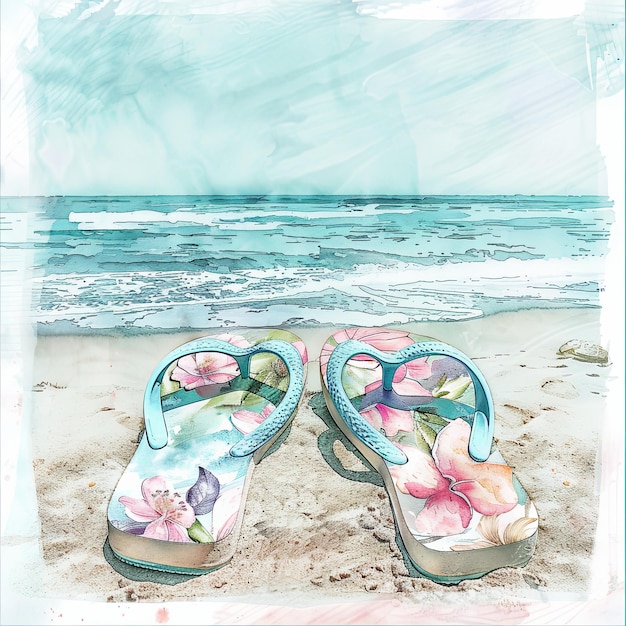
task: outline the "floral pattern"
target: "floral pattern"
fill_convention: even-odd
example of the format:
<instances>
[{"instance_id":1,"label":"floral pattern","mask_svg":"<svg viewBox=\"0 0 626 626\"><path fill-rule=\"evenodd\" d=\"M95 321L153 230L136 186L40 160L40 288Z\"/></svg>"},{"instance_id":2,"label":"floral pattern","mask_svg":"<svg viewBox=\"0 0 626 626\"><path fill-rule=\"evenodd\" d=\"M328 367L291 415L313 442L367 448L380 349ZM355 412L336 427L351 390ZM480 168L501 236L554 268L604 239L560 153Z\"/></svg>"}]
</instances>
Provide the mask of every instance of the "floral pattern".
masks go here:
<instances>
[{"instance_id":1,"label":"floral pattern","mask_svg":"<svg viewBox=\"0 0 626 626\"><path fill-rule=\"evenodd\" d=\"M463 544L451 545L451 550L458 551L501 546L524 540L531 536L535 531L538 520L536 516L529 517L531 508L529 501L525 509L525 515L520 517L518 514L509 520L509 516L502 514L481 517L476 529L482 539Z\"/></svg>"},{"instance_id":2,"label":"floral pattern","mask_svg":"<svg viewBox=\"0 0 626 626\"><path fill-rule=\"evenodd\" d=\"M385 351L396 351L414 343L407 332L374 328L354 328L350 329L343 329L334 334L331 341L325 343L320 354L320 364L322 375L325 376L329 358L336 345L347 340L356 340L364 342L377 349ZM371 357L364 355L356 355L350 362L352 366L356 362L361 368L368 369L373 369L380 367L377 361Z\"/></svg>"},{"instance_id":3,"label":"floral pattern","mask_svg":"<svg viewBox=\"0 0 626 626\"><path fill-rule=\"evenodd\" d=\"M274 404L268 403L260 413L244 409L234 411L231 416L231 420L236 429L243 434L246 435L255 430L257 426L264 422L274 409Z\"/></svg>"},{"instance_id":4,"label":"floral pattern","mask_svg":"<svg viewBox=\"0 0 626 626\"><path fill-rule=\"evenodd\" d=\"M148 522L141 536L156 539L180 542L191 541L186 530L195 522L195 514L192 508L180 494L161 476L155 476L143 481L141 487L143 499L139 499L128 497L122 497L118 499L126 508L126 513L133 521Z\"/></svg>"},{"instance_id":5,"label":"floral pattern","mask_svg":"<svg viewBox=\"0 0 626 626\"><path fill-rule=\"evenodd\" d=\"M241 484L234 484L222 489L216 476L203 467L199 467L199 475L196 483L188 489L176 489L162 475L144 479L141 485L142 498L123 496L119 497L119 501L124 507L125 514L133 523L113 524L128 532L148 538L174 542L186 542L209 543L223 539L231 533L235 525L240 507L242 488Z\"/></svg>"},{"instance_id":6,"label":"floral pattern","mask_svg":"<svg viewBox=\"0 0 626 626\"><path fill-rule=\"evenodd\" d=\"M221 497L217 499L213 512L213 523L215 530L215 540L218 541L223 539L231 533L234 528L237 518L243 490L242 485L236 485L222 491Z\"/></svg>"},{"instance_id":7,"label":"floral pattern","mask_svg":"<svg viewBox=\"0 0 626 626\"><path fill-rule=\"evenodd\" d=\"M506 464L495 450L486 462L475 462L468 453L473 396L471 378L463 365L448 357L433 356L417 359L399 367L393 377L393 389L398 396L420 397L425 401L415 408L398 408L379 403L371 405L367 397L382 386L382 369L376 360L363 356L357 356L348 362L344 371L343 384L362 417L377 430L381 430L408 457L405 465L389 465L389 471L397 491L405 520L416 540L426 542L430 548L442 550L466 550L510 543L530 537L537 529L537 516L534 507ZM414 342L429 339L398 331L360 328L338 331L326 343L322 351L321 368L324 377L330 355L337 344L350 339L357 339L382 350L394 352Z\"/></svg>"},{"instance_id":8,"label":"floral pattern","mask_svg":"<svg viewBox=\"0 0 626 626\"><path fill-rule=\"evenodd\" d=\"M471 428L462 418L458 418L440 430L430 455L416 448L410 449L405 446L400 446L410 458L406 465L390 467L390 472L398 489L416 498L425 499L424 508L416 515L413 528L421 535L444 536L461 533L468 527L474 511L487 515L504 513L514 508L519 500L512 481L512 472L508 466L486 462L478 463L471 459L467 450Z\"/></svg>"},{"instance_id":9,"label":"floral pattern","mask_svg":"<svg viewBox=\"0 0 626 626\"><path fill-rule=\"evenodd\" d=\"M151 539L180 543L210 543L227 538L235 528L242 505L243 487L250 459L233 457L228 450L242 438L255 430L272 412L280 401L288 385L289 372L281 359L270 353L259 353L253 357L249 379L241 379L237 362L230 356L215 352L201 352L180 358L170 366L161 386L162 404L168 427L169 439L167 447L152 451L144 437L120 482L109 505L109 522L123 532ZM298 351L304 364L309 359L303 342L287 331L271 331L249 331L246 335L224 334L214 337L240 347L247 347L271 339L290 341Z\"/></svg>"},{"instance_id":10,"label":"floral pattern","mask_svg":"<svg viewBox=\"0 0 626 626\"><path fill-rule=\"evenodd\" d=\"M237 363L233 357L218 352L201 352L179 358L177 364L170 376L172 380L178 382L187 391L215 384L225 383L235 378L239 372ZM245 348L251 344L243 337L227 334L223 334L215 337L238 347Z\"/></svg>"},{"instance_id":11,"label":"floral pattern","mask_svg":"<svg viewBox=\"0 0 626 626\"><path fill-rule=\"evenodd\" d=\"M174 488L171 483L159 475L143 480L141 487L142 499L125 496L120 497L119 501L125 508L126 515L133 521L145 524L142 533L140 527L134 526L134 534L153 539L176 542L189 542L194 541L202 543L212 542L213 538L197 518L198 515L205 515L211 512L219 495L220 488L218 480L211 472L200 466L197 482L182 495L183 490Z\"/></svg>"},{"instance_id":12,"label":"floral pattern","mask_svg":"<svg viewBox=\"0 0 626 626\"><path fill-rule=\"evenodd\" d=\"M372 408L362 411L361 414L371 426L378 430L383 429L388 436L392 436L397 435L400 431L411 432L414 426L413 414L411 411L389 407L380 403L376 403Z\"/></svg>"}]
</instances>

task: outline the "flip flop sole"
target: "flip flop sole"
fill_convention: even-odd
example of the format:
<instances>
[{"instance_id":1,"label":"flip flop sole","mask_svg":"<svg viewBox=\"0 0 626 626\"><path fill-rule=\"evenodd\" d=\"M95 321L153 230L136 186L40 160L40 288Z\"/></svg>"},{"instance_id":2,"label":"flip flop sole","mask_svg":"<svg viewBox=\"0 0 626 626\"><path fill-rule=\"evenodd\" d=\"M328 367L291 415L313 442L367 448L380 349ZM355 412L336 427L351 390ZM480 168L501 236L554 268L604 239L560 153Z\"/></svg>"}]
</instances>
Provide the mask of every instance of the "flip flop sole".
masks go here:
<instances>
[{"instance_id":1,"label":"flip flop sole","mask_svg":"<svg viewBox=\"0 0 626 626\"><path fill-rule=\"evenodd\" d=\"M243 376L236 361L227 355L214 352L198 352L174 359L159 382L158 400L166 426L167 444L157 449L151 446L148 433L144 433L137 449L116 488L108 508L109 544L114 555L125 563L154 570L183 574L207 573L228 563L235 553L249 487L255 465L283 440L297 409L299 399L289 404L282 425L257 445L254 436L281 407L282 400L295 395L290 376L299 377L277 354L265 351L263 346L276 347L277 342L289 346L289 355L303 365L307 360L305 346L294 334L280 330L257 331L218 336L219 341L229 341L237 350L250 352L248 376ZM254 449L241 455L233 455L230 451L246 442L251 437ZM301 374L295 390L301 398L304 385L304 367L300 365ZM208 343L214 338L199 340Z\"/></svg>"},{"instance_id":2,"label":"flip flop sole","mask_svg":"<svg viewBox=\"0 0 626 626\"><path fill-rule=\"evenodd\" d=\"M409 451L406 469L382 458L350 428L330 393L325 367L335 346L356 335L361 342L368 343L368 333L374 345L388 347L435 341L425 337L380 329L349 329L335 333L327 342L322 353L322 390L330 415L342 433L380 475L389 497L399 537L412 564L420 574L442 584L455 584L467 579L478 578L500 567L524 567L531 558L537 539L537 515L534 506L494 445L485 464L474 462L465 451L456 462L452 459L459 447L459 440L451 435L453 430L464 433L469 429L473 408L460 401L471 397L471 384L454 402L431 397L436 376L426 358L414 371L421 369L424 379L411 379L409 370L403 379L397 375L399 386L416 390L421 383L426 399L411 410L411 427L404 410L394 413L392 420L381 405L366 406L370 421L395 433L388 438L398 443L399 448ZM373 364L360 356L361 361L353 360L344 370L341 383L348 386L354 408L369 404L368 398L376 397L370 388L376 385ZM469 498L460 490L472 480L471 473L479 465L483 466L478 477L486 488L500 489L509 503L485 502L470 489ZM444 519L438 531L436 511L449 513L452 508L452 524ZM462 376L464 372L453 363L447 363L448 371ZM448 395L458 381L448 380ZM489 482L490 473L497 475L497 480ZM451 470L464 476L453 477ZM480 514L476 507L490 514ZM430 526L430 532L425 531L425 524ZM444 507L437 505L442 498ZM467 449L467 438L462 443ZM420 477L420 469L426 472Z\"/></svg>"}]
</instances>

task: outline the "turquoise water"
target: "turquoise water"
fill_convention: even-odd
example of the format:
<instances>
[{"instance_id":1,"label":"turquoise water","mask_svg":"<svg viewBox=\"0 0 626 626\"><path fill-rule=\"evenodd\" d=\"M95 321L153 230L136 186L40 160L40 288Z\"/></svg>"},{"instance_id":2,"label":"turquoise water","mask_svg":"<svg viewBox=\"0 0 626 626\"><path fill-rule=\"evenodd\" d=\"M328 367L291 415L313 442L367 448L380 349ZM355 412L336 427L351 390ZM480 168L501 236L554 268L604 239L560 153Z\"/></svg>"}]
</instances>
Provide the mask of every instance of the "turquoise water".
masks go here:
<instances>
[{"instance_id":1,"label":"turquoise water","mask_svg":"<svg viewBox=\"0 0 626 626\"><path fill-rule=\"evenodd\" d=\"M2 245L6 253L27 250L32 268L31 316L40 333L88 332L100 330L123 330L128 333L235 326L346 324L373 325L429 320L457 320L524 308L598 307L613 213L609 199L597 197L526 196L350 197L151 196L143 197L2 198Z\"/></svg>"}]
</instances>

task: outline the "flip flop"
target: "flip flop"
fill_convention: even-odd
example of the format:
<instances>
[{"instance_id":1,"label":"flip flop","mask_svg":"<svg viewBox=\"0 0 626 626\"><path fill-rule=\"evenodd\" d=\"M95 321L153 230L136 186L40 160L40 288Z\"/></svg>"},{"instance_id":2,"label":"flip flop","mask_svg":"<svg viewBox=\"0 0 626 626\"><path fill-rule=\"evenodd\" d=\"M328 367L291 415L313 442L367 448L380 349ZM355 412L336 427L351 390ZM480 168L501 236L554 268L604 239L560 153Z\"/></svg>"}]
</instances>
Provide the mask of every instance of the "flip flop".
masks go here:
<instances>
[{"instance_id":1,"label":"flip flop","mask_svg":"<svg viewBox=\"0 0 626 626\"><path fill-rule=\"evenodd\" d=\"M303 393L307 353L303 342L290 332L279 330L258 330L203 338L189 342L170 352L155 368L147 384L143 402L145 429L137 449L115 490L108 508L108 543L116 557L128 564L161 571L183 574L203 574L226 564L234 554L251 477L254 468L288 428Z\"/></svg>"},{"instance_id":2,"label":"flip flop","mask_svg":"<svg viewBox=\"0 0 626 626\"><path fill-rule=\"evenodd\" d=\"M337 331L324 344L320 358L322 388L329 411L340 430L381 476L389 495L397 529L405 550L418 573L440 583L455 584L465 579L478 578L497 568L526 565L532 554L537 539L538 518L536 510L525 491L493 443L494 405L486 380L473 362L459 350L430 338L394 330L370 328L354 328Z\"/></svg>"}]
</instances>

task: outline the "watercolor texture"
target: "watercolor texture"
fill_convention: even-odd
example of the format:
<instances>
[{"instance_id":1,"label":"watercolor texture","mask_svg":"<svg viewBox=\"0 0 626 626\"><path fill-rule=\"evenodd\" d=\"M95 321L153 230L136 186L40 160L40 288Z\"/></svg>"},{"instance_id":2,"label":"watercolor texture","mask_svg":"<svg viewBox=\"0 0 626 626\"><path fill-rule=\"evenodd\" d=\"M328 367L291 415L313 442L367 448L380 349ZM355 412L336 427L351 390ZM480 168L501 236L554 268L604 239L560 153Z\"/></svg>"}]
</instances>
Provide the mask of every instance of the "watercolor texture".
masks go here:
<instances>
[{"instance_id":1,"label":"watercolor texture","mask_svg":"<svg viewBox=\"0 0 626 626\"><path fill-rule=\"evenodd\" d=\"M624 6L617 1L319 0L165 1L8 0L2 3L2 92L0 220L2 332L2 461L3 613L7 623L155 623L206 623L186 609L186 592L145 590L146 603L102 602L114 574L107 568L97 597L88 594L86 581L64 575L50 553L57 518L44 493L59 488L42 477L83 448L113 485L127 446L104 458L71 405L92 393L119 393L107 406L139 422L140 413L123 389L141 394L141 379L161 357L176 341L226 328L275 326L290 329L307 340L310 360L317 360L322 342L338 325L387 326L460 333L458 340L508 382L519 352L534 358L549 340L591 340L609 351L611 367L577 371L579 405L546 355L531 363L535 376L520 406L514 381L496 391L504 417L501 438L510 442L526 433L513 411L545 410L544 391L559 419L535 434L540 442L572 435L587 468L580 499L591 504L584 518L590 544L569 584L537 566L529 590L516 586L523 578L501 580L501 598L479 586L465 591L487 599L463 623L592 623L617 623L623 601L623 513L623 458ZM376 596L333 592L327 580L311 594L297 586L282 599L233 578L216 601L196 585L213 622L302 623L455 623L455 601L428 587L423 610L406 603L420 597L386 587L383 575ZM532 496L548 526L562 522L565 499L553 510L548 502L551 469L546 462ZM106 565L97 542L85 547L85 572ZM93 432L115 446L115 420L100 421ZM498 334L511 351L506 366L496 369ZM110 489L92 502L103 525ZM48 573L31 588L24 573L33 566ZM314 399L303 418L314 430L320 423ZM519 602L502 614L507 588ZM68 429L62 440L41 415ZM597 415L593 429L576 411ZM98 377L89 363L109 368ZM58 360L58 378L50 364L53 352ZM99 538L96 521L85 534ZM566 430L571 415L580 432ZM553 359L561 343L546 348Z\"/></svg>"}]
</instances>

